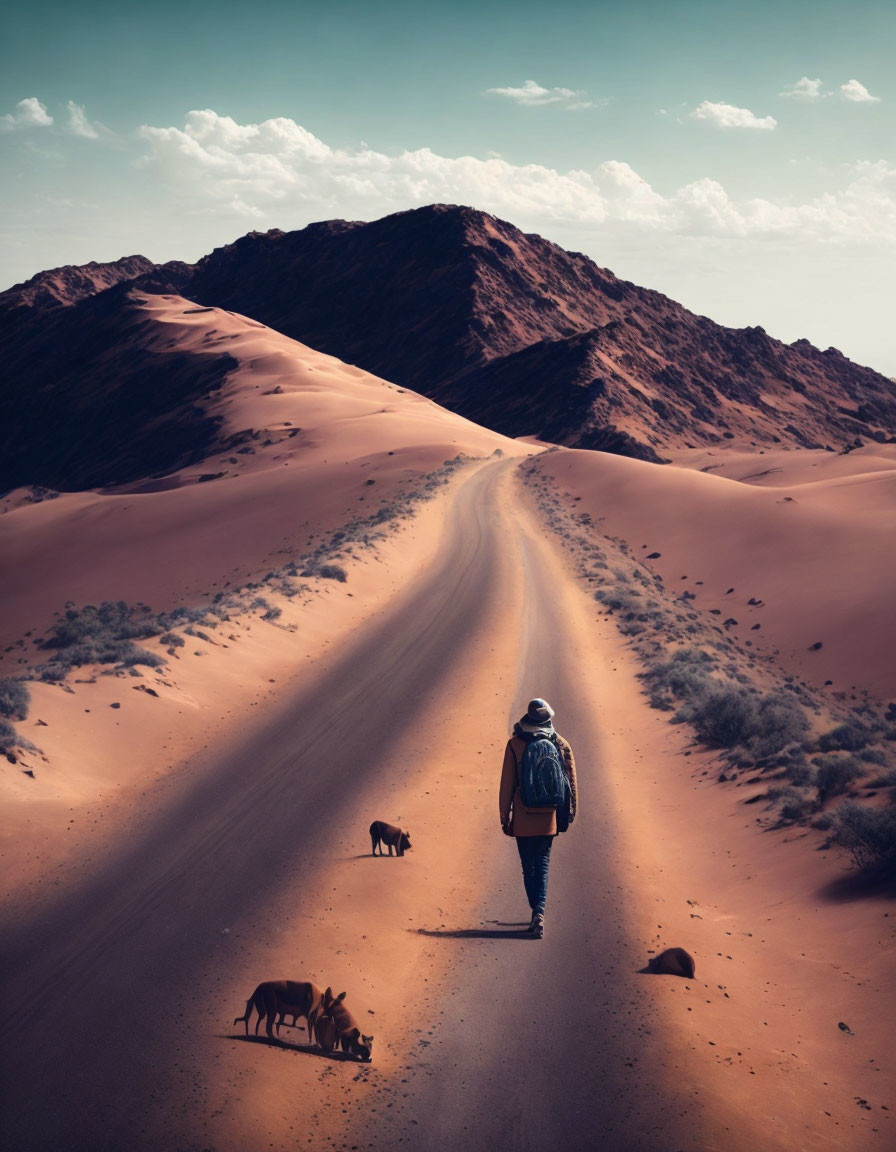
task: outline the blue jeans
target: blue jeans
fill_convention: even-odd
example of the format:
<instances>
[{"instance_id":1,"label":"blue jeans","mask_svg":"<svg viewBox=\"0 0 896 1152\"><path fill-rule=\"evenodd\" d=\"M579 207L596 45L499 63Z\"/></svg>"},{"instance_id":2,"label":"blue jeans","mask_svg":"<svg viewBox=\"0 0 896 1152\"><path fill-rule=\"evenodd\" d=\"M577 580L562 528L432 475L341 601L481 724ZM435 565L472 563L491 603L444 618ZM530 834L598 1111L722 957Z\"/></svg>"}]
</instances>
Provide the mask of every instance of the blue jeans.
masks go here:
<instances>
[{"instance_id":1,"label":"blue jeans","mask_svg":"<svg viewBox=\"0 0 896 1152\"><path fill-rule=\"evenodd\" d=\"M516 842L521 860L525 889L530 907L534 912L543 915L545 910L550 856L553 836L542 835L540 836L517 837Z\"/></svg>"}]
</instances>

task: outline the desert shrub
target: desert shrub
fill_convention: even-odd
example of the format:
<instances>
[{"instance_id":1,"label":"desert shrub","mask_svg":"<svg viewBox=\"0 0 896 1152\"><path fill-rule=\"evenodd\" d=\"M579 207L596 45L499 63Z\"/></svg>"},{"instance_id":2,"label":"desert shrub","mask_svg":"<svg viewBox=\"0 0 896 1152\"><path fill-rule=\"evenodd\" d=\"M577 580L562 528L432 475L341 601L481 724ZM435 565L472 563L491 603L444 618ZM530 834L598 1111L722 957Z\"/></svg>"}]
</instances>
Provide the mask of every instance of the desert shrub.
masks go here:
<instances>
[{"instance_id":1,"label":"desert shrub","mask_svg":"<svg viewBox=\"0 0 896 1152\"><path fill-rule=\"evenodd\" d=\"M771 693L760 698L757 709L754 731L749 740L750 750L759 757L772 755L780 751L788 745L802 738L809 729L809 723L804 711L797 702L790 698L780 698Z\"/></svg>"},{"instance_id":2,"label":"desert shrub","mask_svg":"<svg viewBox=\"0 0 896 1152\"><path fill-rule=\"evenodd\" d=\"M886 765L888 762L888 756L882 749L874 747L862 749L859 753L859 758L864 762L877 765Z\"/></svg>"},{"instance_id":3,"label":"desert shrub","mask_svg":"<svg viewBox=\"0 0 896 1152\"><path fill-rule=\"evenodd\" d=\"M629 613L635 613L641 610L642 604L640 594L627 588L616 586L599 588L594 594L594 598L612 611L624 614Z\"/></svg>"},{"instance_id":4,"label":"desert shrub","mask_svg":"<svg viewBox=\"0 0 896 1152\"><path fill-rule=\"evenodd\" d=\"M731 747L735 745L745 745L755 731L757 718L756 698L750 693L734 688L718 688L708 692L704 697L695 703L693 710L693 722L698 738L704 743L712 747Z\"/></svg>"},{"instance_id":5,"label":"desert shrub","mask_svg":"<svg viewBox=\"0 0 896 1152\"><path fill-rule=\"evenodd\" d=\"M159 614L155 619L156 629L160 631L169 630L178 626L182 627L185 623L203 623L207 614L207 609L200 607L178 606L169 612Z\"/></svg>"},{"instance_id":6,"label":"desert shrub","mask_svg":"<svg viewBox=\"0 0 896 1152\"><path fill-rule=\"evenodd\" d=\"M30 693L26 684L17 678L0 678L0 716L17 720L26 720L30 703Z\"/></svg>"},{"instance_id":7,"label":"desert shrub","mask_svg":"<svg viewBox=\"0 0 896 1152\"><path fill-rule=\"evenodd\" d=\"M810 726L804 712L794 701L771 694L759 697L749 689L721 687L710 691L694 705L692 720L699 739L711 747L731 747L741 744L757 757L772 756L803 736Z\"/></svg>"},{"instance_id":8,"label":"desert shrub","mask_svg":"<svg viewBox=\"0 0 896 1152\"><path fill-rule=\"evenodd\" d=\"M671 709L675 701L682 700L685 713L679 719L691 722L696 701L710 689L709 673L714 665L713 657L699 648L682 648L677 650L667 659L656 664L640 676L648 686L651 707L667 711Z\"/></svg>"},{"instance_id":9,"label":"desert shrub","mask_svg":"<svg viewBox=\"0 0 896 1152\"><path fill-rule=\"evenodd\" d=\"M852 782L864 772L863 765L856 757L841 753L828 753L813 759L817 770L815 780L820 802L824 802L828 797L844 793Z\"/></svg>"},{"instance_id":10,"label":"desert shrub","mask_svg":"<svg viewBox=\"0 0 896 1152\"><path fill-rule=\"evenodd\" d=\"M340 582L346 582L347 578L346 570L341 565L329 563L321 565L318 571L318 575L325 579L331 579Z\"/></svg>"},{"instance_id":11,"label":"desert shrub","mask_svg":"<svg viewBox=\"0 0 896 1152\"><path fill-rule=\"evenodd\" d=\"M896 862L896 808L873 808L846 800L835 813L834 826L831 842L850 851L857 866L863 868L873 865Z\"/></svg>"},{"instance_id":12,"label":"desert shrub","mask_svg":"<svg viewBox=\"0 0 896 1152\"><path fill-rule=\"evenodd\" d=\"M104 644L109 642L150 636L158 631L157 619L145 604L131 606L123 601L104 601L98 607L87 605L80 609L67 608L62 618L53 625L48 636L40 645L46 649L72 649L83 644Z\"/></svg>"},{"instance_id":13,"label":"desert shrub","mask_svg":"<svg viewBox=\"0 0 896 1152\"><path fill-rule=\"evenodd\" d=\"M167 632L160 636L160 642L164 645L174 648L185 647L185 642L181 636L173 632Z\"/></svg>"},{"instance_id":14,"label":"desert shrub","mask_svg":"<svg viewBox=\"0 0 896 1152\"><path fill-rule=\"evenodd\" d=\"M784 767L785 775L792 784L798 787L811 786L815 784L815 772L804 756L800 754L799 758L789 758Z\"/></svg>"},{"instance_id":15,"label":"desert shrub","mask_svg":"<svg viewBox=\"0 0 896 1152\"><path fill-rule=\"evenodd\" d=\"M114 661L133 670L133 666L138 665L154 668L162 666L166 663L162 656L134 644L130 641L125 641L120 649ZM114 662L110 660L105 662Z\"/></svg>"},{"instance_id":16,"label":"desert shrub","mask_svg":"<svg viewBox=\"0 0 896 1152\"><path fill-rule=\"evenodd\" d=\"M795 823L803 819L815 809L815 802L804 792L796 788L790 787L782 790L778 797L780 817L782 821L789 823Z\"/></svg>"},{"instance_id":17,"label":"desert shrub","mask_svg":"<svg viewBox=\"0 0 896 1152\"><path fill-rule=\"evenodd\" d=\"M871 734L866 726L860 722L853 720L844 723L821 735L818 741L821 751L828 752L837 750L852 751L857 751L865 747L869 742Z\"/></svg>"},{"instance_id":18,"label":"desert shrub","mask_svg":"<svg viewBox=\"0 0 896 1152\"><path fill-rule=\"evenodd\" d=\"M277 606L271 606L262 614L262 619L265 621L272 622L278 619L282 614L282 609Z\"/></svg>"},{"instance_id":19,"label":"desert shrub","mask_svg":"<svg viewBox=\"0 0 896 1152\"><path fill-rule=\"evenodd\" d=\"M13 726L3 719L0 719L0 752L5 752L17 746L18 742L18 736Z\"/></svg>"},{"instance_id":20,"label":"desert shrub","mask_svg":"<svg viewBox=\"0 0 896 1152\"><path fill-rule=\"evenodd\" d=\"M44 649L55 650L49 667L40 670L41 679L60 681L68 668L91 663L130 666L138 664L154 667L164 664L164 658L136 645L133 639L151 636L159 632L159 620L145 604L129 605L123 601L104 601L99 606L87 605L80 609L68 606L63 617L54 623L49 635L41 644Z\"/></svg>"}]
</instances>

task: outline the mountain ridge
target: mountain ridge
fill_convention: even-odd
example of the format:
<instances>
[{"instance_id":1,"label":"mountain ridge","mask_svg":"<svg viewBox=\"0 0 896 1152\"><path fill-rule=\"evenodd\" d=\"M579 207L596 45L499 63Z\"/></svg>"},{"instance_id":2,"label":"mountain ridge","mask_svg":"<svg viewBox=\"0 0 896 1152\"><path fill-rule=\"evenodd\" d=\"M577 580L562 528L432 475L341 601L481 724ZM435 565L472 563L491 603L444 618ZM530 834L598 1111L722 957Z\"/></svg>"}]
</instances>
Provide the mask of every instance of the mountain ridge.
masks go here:
<instances>
[{"instance_id":1,"label":"mountain ridge","mask_svg":"<svg viewBox=\"0 0 896 1152\"><path fill-rule=\"evenodd\" d=\"M142 403L153 364L168 373L172 362L143 355L139 371L120 347L114 366L102 354L102 332L127 305L128 292L176 293L200 305L238 312L307 345L421 394L497 432L660 461L677 450L730 441L757 448L785 445L845 450L867 440L886 441L896 435L896 390L890 380L830 349L822 352L804 339L785 345L757 326L732 330L691 312L661 293L622 280L586 257L468 206L432 205L365 222L330 219L293 231L250 232L190 265L175 260L158 266L137 255L104 265L50 270L0 295L0 353L12 372L0 399L8 429L5 446L41 432L41 406L87 388L99 403L96 374L106 375L109 393L140 396L142 419L171 426L174 411L186 411L171 388L161 388L157 412ZM177 367L183 401L193 405L214 382L200 365ZM30 465L15 472L16 482L48 483L46 467L33 452ZM89 382L78 365L86 355L94 369ZM128 374L138 373L144 383L128 385Z\"/></svg>"}]
</instances>

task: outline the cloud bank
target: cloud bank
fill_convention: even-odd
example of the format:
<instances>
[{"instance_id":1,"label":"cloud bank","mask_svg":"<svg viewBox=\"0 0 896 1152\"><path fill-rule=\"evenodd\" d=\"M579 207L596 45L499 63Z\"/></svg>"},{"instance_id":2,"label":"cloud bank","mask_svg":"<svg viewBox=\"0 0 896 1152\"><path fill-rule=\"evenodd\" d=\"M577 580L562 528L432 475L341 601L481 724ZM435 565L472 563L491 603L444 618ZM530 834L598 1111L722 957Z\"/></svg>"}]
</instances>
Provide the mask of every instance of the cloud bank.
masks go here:
<instances>
[{"instance_id":1,"label":"cloud bank","mask_svg":"<svg viewBox=\"0 0 896 1152\"><path fill-rule=\"evenodd\" d=\"M170 189L191 211L231 211L260 219L270 212L279 224L288 210L307 219L350 215L359 219L434 202L467 203L535 229L553 224L731 238L789 238L819 242L872 241L876 244L896 244L896 169L882 161L854 167L847 187L795 205L761 198L733 199L719 182L705 176L664 195L625 162L610 160L590 171L575 169L563 172L537 164L515 165L500 158L446 157L426 148L390 155L365 147L335 150L291 119L279 118L246 125L208 109L189 113L183 128L143 126L138 133L147 150L138 163Z\"/></svg>"}]
</instances>

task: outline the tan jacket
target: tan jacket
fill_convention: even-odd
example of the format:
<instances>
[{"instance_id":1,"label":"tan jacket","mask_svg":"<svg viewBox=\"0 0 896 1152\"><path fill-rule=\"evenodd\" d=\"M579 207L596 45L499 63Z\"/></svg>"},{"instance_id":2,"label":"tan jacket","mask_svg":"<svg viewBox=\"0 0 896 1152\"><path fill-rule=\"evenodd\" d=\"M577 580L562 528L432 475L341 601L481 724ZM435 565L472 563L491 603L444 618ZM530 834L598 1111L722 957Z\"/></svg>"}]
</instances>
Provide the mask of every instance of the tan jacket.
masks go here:
<instances>
[{"instance_id":1,"label":"tan jacket","mask_svg":"<svg viewBox=\"0 0 896 1152\"><path fill-rule=\"evenodd\" d=\"M525 741L519 737L511 737L506 746L502 770L499 797L499 809L502 828L510 821L511 834L516 837L557 834L556 809L526 809L522 804L519 789L519 764L526 746ZM574 819L577 808L577 783L574 757L569 743L557 734L557 740L570 788L570 825Z\"/></svg>"}]
</instances>

